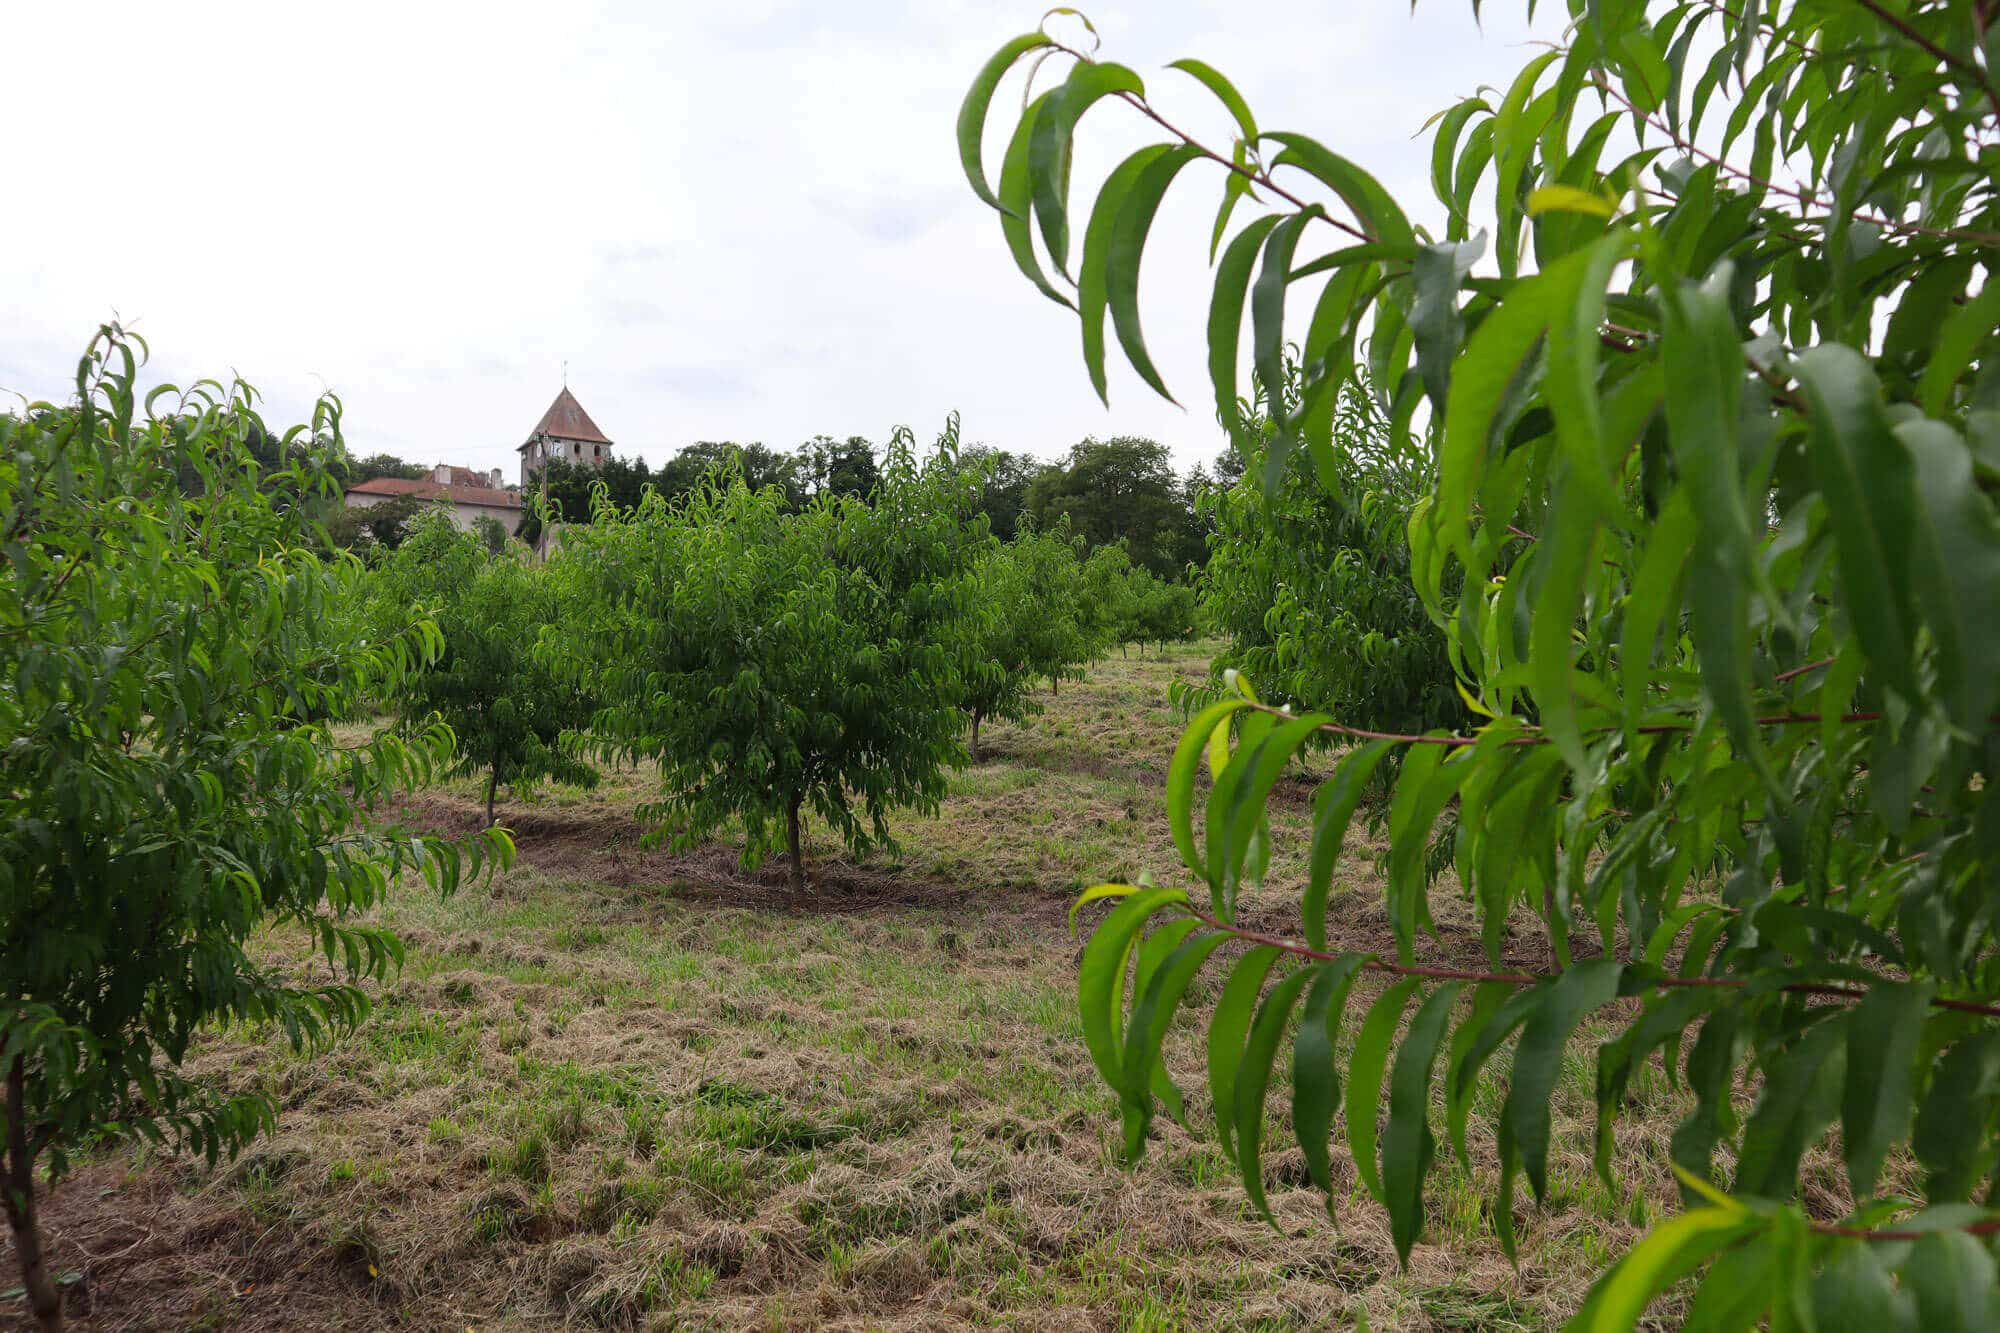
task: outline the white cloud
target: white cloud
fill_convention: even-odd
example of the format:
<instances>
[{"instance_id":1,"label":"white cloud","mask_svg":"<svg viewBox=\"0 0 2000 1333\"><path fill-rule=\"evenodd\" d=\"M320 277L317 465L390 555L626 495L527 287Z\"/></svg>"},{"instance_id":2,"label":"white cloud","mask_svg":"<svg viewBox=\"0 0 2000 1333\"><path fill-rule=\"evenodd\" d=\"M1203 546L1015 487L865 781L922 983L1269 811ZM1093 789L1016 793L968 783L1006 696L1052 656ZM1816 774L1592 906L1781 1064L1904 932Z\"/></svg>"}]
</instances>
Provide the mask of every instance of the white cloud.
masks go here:
<instances>
[{"instance_id":1,"label":"white cloud","mask_svg":"<svg viewBox=\"0 0 2000 1333\"><path fill-rule=\"evenodd\" d=\"M351 448L506 469L569 365L570 384L608 435L656 462L693 439L737 438L789 445L821 431L883 438L900 421L926 436L956 407L971 438L1051 456L1085 434L1146 433L1173 445L1185 467L1217 452L1200 346L1214 180L1191 178L1161 214L1142 284L1149 342L1187 411L1159 402L1127 372L1114 370L1111 410L1099 405L1081 369L1074 318L1040 298L1014 271L993 218L963 185L951 140L956 105L979 62L1042 9L989 3L472 5L407 1L329 6L124 3L17 7L5 21L17 59L0 91L14 185L0 250L0 388L59 398L89 331L115 311L148 335L163 379L240 372L267 392L275 419L300 419L323 382L344 395ZM1483 82L1505 81L1524 60L1519 16L1490 5L1483 35L1460 4L1379 0L1314 14L1272 0L1103 6L1104 55L1139 68L1163 108L1196 132L1222 140L1229 122L1192 82L1159 66L1192 53L1229 72L1269 127L1309 131L1375 171L1428 218L1427 148L1410 138L1428 114ZM1079 196L1147 133L1123 108L1106 107L1085 124L1077 168Z\"/></svg>"}]
</instances>

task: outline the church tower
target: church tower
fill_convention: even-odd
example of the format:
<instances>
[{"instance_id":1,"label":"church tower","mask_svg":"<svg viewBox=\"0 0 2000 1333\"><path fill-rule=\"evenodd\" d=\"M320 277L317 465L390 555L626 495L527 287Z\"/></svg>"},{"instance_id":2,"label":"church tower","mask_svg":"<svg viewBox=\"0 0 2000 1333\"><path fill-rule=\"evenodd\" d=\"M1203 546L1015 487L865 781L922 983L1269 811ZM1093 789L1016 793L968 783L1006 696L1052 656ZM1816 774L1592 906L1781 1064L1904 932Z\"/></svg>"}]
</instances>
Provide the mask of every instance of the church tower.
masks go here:
<instances>
[{"instance_id":1,"label":"church tower","mask_svg":"<svg viewBox=\"0 0 2000 1333\"><path fill-rule=\"evenodd\" d=\"M611 457L613 444L599 429L565 385L525 441L517 449L521 456L520 483L525 489L548 461L558 458L576 466L599 467Z\"/></svg>"}]
</instances>

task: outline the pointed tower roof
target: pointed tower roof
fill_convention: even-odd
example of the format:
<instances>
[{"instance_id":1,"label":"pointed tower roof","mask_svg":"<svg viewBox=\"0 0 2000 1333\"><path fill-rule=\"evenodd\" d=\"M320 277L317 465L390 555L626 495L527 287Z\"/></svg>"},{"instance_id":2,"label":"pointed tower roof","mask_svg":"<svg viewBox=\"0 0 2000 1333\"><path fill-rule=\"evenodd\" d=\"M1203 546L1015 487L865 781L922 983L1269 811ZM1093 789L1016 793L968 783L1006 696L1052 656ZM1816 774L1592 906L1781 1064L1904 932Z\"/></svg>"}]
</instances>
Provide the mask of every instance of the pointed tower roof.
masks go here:
<instances>
[{"instance_id":1,"label":"pointed tower roof","mask_svg":"<svg viewBox=\"0 0 2000 1333\"><path fill-rule=\"evenodd\" d=\"M545 435L556 438L602 444L613 443L598 428L578 401L565 385L535 427L530 436Z\"/></svg>"}]
</instances>

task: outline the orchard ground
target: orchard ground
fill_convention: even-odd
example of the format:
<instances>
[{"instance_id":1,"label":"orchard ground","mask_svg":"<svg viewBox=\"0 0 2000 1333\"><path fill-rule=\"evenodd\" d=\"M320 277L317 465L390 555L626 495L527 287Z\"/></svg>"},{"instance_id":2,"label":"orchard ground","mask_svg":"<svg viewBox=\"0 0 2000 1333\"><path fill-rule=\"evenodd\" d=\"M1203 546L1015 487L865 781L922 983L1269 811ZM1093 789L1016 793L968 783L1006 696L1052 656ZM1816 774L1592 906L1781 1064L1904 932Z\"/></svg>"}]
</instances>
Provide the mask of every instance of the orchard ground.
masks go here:
<instances>
[{"instance_id":1,"label":"orchard ground","mask_svg":"<svg viewBox=\"0 0 2000 1333\"><path fill-rule=\"evenodd\" d=\"M937 815L900 817L901 859L822 860L811 899L794 902L778 864L746 875L727 843L682 856L642 848L630 809L653 788L647 770L616 772L595 792L552 790L504 809L521 851L513 871L443 902L407 887L384 917L408 942L409 961L361 1031L317 1058L295 1058L269 1033L242 1029L203 1039L194 1065L228 1083L261 1082L282 1105L278 1132L220 1166L108 1147L61 1185L46 1208L55 1264L88 1326L103 1328L425 1329L1027 1326L1031 1328L1317 1327L1540 1329L1574 1312L1588 1284L1675 1195L1659 1164L1683 1102L1653 1064L1638 1081L1617 1138L1619 1189L1606 1189L1590 1168L1593 1039L1574 1044L1557 1094L1550 1204L1516 1203L1523 1244L1517 1272L1491 1238L1493 1140L1478 1118L1497 1109L1505 1060L1496 1062L1475 1104L1472 1171L1451 1164L1432 1180L1427 1234L1400 1271L1382 1210L1364 1193L1337 1132L1333 1171L1350 1200L1331 1224L1293 1146L1265 1162L1278 1230L1256 1220L1214 1139L1166 1123L1136 1169L1117 1164L1115 1104L1085 1055L1075 1010L1076 943L1064 918L1080 886L1142 873L1180 883L1161 787L1178 726L1168 684L1204 678L1209 644L1099 662L1026 725L990 724L984 762L959 774ZM1270 877L1245 914L1286 929L1303 874L1311 774L1281 786ZM1389 948L1377 900L1376 840L1356 821L1334 906L1340 945ZM1443 939L1425 942L1426 961L1478 963L1477 932L1448 875L1436 891ZM1171 1036L1170 1059L1201 1131L1207 1102L1199 1052L1206 1003ZM413 812L446 829L470 830L481 816L481 781L472 777L427 796ZM1836 1161L1822 1150L1809 1159L1808 1202L1832 1216L1845 1205ZM1519 965L1546 961L1526 930L1508 948ZM1269 1115L1288 1116L1289 1087L1276 1086ZM1200 995L1212 1000L1225 968L1213 962ZM296 941L272 939L272 958L296 959ZM11 1294L0 1317L26 1317Z\"/></svg>"}]
</instances>

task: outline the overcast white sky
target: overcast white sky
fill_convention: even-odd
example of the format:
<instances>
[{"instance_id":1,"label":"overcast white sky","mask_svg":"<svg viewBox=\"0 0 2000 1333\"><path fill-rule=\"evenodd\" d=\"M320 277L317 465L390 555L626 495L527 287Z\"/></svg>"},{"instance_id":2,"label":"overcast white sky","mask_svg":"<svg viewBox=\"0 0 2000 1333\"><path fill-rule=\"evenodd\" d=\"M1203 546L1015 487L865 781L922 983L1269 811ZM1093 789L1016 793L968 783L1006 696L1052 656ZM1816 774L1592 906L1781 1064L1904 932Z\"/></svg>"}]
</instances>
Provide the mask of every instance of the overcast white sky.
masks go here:
<instances>
[{"instance_id":1,"label":"overcast white sky","mask_svg":"<svg viewBox=\"0 0 2000 1333\"><path fill-rule=\"evenodd\" d=\"M621 450L658 462L694 439L759 440L786 448L820 432L882 439L899 422L928 439L950 409L962 411L966 438L1052 457L1086 434L1144 433L1171 445L1184 468L1219 451L1202 369L1207 237L1218 182L1189 170L1156 226L1141 290L1150 344L1187 411L1165 404L1115 366L1108 412L1087 386L1073 317L1036 294L1012 267L993 216L967 190L955 156L952 121L967 82L993 48L1036 22L1043 5L956 0L684 3L92 3L16 0L0 10L0 39L14 55L0 92L11 188L0 216L0 390L60 399L86 338L115 311L152 342L155 379L240 373L264 390L273 422L299 421L323 384L343 395L350 449L516 471L516 446L557 392L565 359L572 389ZM1419 219L1432 219L1426 142L1411 138L1428 115L1483 83L1505 83L1527 58L1520 6L1488 4L1483 34L1463 1L1339 0L1311 5L1242 0L1087 5L1104 36L1104 56L1136 67L1171 118L1223 145L1231 122L1192 81L1161 66L1187 54L1215 63L1243 89L1264 128L1308 131L1377 172ZM1152 139L1134 113L1106 102L1084 123L1075 178L1080 208L1117 155ZM1020 101L1012 83L996 102L989 165Z\"/></svg>"}]
</instances>

